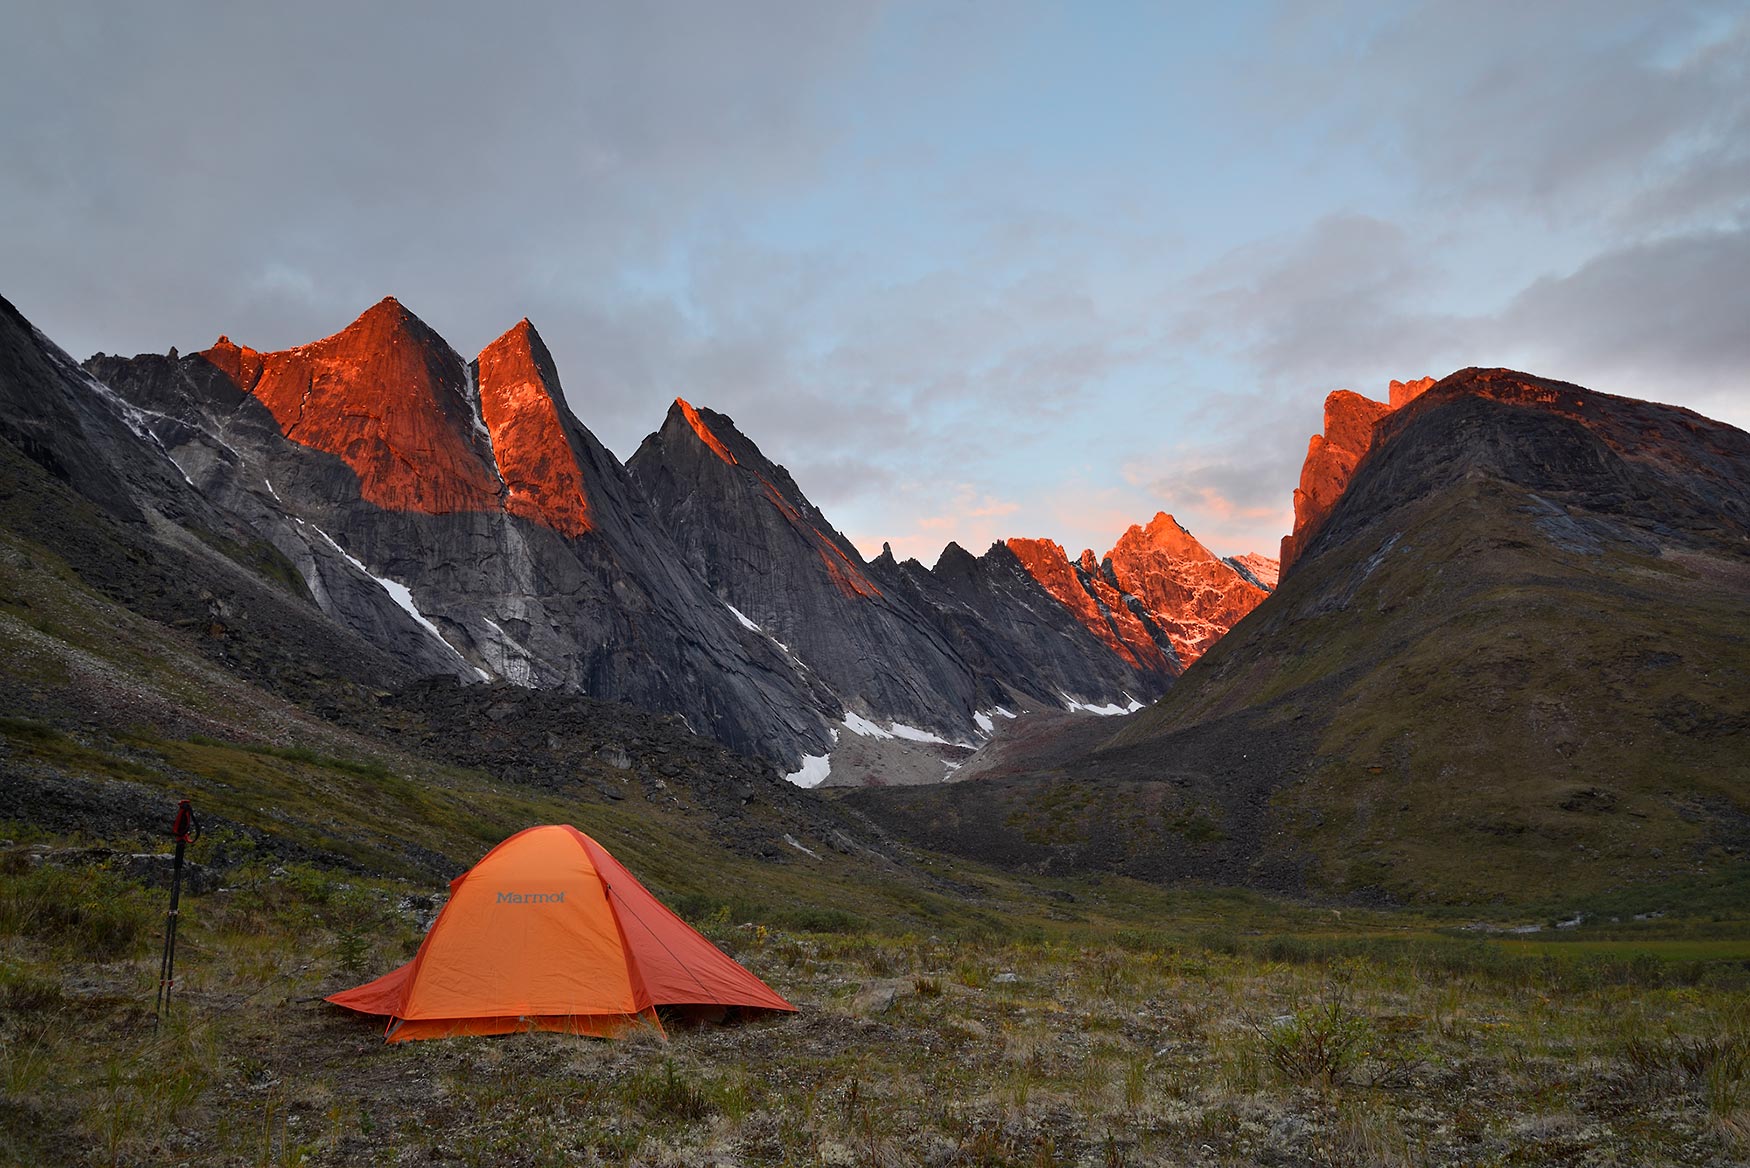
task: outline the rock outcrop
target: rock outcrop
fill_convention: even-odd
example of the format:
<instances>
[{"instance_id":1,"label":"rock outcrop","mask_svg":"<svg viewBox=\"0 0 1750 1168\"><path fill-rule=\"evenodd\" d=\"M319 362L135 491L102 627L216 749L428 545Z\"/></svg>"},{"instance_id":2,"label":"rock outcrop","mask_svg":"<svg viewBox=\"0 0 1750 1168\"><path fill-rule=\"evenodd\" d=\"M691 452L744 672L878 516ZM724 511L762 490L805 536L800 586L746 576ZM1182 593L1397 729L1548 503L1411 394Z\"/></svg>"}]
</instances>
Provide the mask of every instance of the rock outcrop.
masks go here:
<instances>
[{"instance_id":1,"label":"rock outcrop","mask_svg":"<svg viewBox=\"0 0 1750 1168\"><path fill-rule=\"evenodd\" d=\"M470 373L481 416L488 433L505 493L504 506L509 513L542 524L567 536L579 537L591 530L589 499L572 436L567 431L568 410L559 391L558 375L548 349L526 318L482 351Z\"/></svg>"},{"instance_id":2,"label":"rock outcrop","mask_svg":"<svg viewBox=\"0 0 1750 1168\"><path fill-rule=\"evenodd\" d=\"M1280 571L1279 561L1265 556L1259 553L1247 553L1239 556L1224 557L1224 560L1245 578L1267 592L1274 591L1279 579Z\"/></svg>"},{"instance_id":3,"label":"rock outcrop","mask_svg":"<svg viewBox=\"0 0 1750 1168\"><path fill-rule=\"evenodd\" d=\"M266 354L231 345L226 338L200 356L235 379L237 388L266 408L287 440L336 456L356 474L360 498L385 510L439 514L498 510L501 487L490 447L465 392L465 364L437 334L390 296L379 302L339 333L299 348Z\"/></svg>"},{"instance_id":4,"label":"rock outcrop","mask_svg":"<svg viewBox=\"0 0 1750 1168\"><path fill-rule=\"evenodd\" d=\"M924 616L880 587L857 551L800 491L787 471L766 458L725 416L676 399L660 429L647 438L627 464L690 567L702 576L721 604L791 654L850 711L879 723L900 723L948 740L963 740L972 735L979 688L971 671Z\"/></svg>"},{"instance_id":5,"label":"rock outcrop","mask_svg":"<svg viewBox=\"0 0 1750 1168\"><path fill-rule=\"evenodd\" d=\"M1164 511L1146 525L1133 525L1104 557L1097 558L1090 548L1072 562L1059 545L1047 540L1010 539L1007 544L1029 573L1090 631L1130 665L1152 675L1177 676L1269 592L1250 572L1215 556Z\"/></svg>"},{"instance_id":6,"label":"rock outcrop","mask_svg":"<svg viewBox=\"0 0 1750 1168\"><path fill-rule=\"evenodd\" d=\"M928 616L980 681L980 701L988 708L1130 708L1158 697L1177 671L1175 663L1152 636L1145 644L1155 651L1153 668L1142 666L1116 650L1121 642L1105 640L1040 581L1009 543L998 542L979 557L950 542L931 569L912 559L897 563L888 549L869 566L877 580Z\"/></svg>"},{"instance_id":7,"label":"rock outcrop","mask_svg":"<svg viewBox=\"0 0 1750 1168\"><path fill-rule=\"evenodd\" d=\"M1342 495L1361 458L1371 445L1374 428L1383 417L1413 400L1436 383L1427 377L1410 382L1390 381L1388 389L1389 402L1382 403L1345 389L1332 392L1325 400L1323 433L1312 435L1293 502L1295 517L1293 531L1282 538L1278 572L1286 573L1316 535Z\"/></svg>"},{"instance_id":8,"label":"rock outcrop","mask_svg":"<svg viewBox=\"0 0 1750 1168\"><path fill-rule=\"evenodd\" d=\"M1223 559L1216 557L1168 514L1159 512L1147 526L1132 525L1101 562L1101 573L1122 593L1137 598L1156 624L1168 633L1177 656L1187 667L1266 597L1268 591Z\"/></svg>"}]
</instances>

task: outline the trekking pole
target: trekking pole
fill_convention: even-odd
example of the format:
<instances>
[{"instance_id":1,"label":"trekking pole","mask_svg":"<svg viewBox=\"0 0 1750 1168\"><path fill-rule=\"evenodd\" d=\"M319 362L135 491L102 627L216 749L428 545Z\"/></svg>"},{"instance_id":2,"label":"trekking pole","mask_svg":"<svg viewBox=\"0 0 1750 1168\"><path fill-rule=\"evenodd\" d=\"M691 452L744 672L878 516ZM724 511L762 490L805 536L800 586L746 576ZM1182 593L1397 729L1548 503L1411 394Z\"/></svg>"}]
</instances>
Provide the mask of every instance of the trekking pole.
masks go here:
<instances>
[{"instance_id":1,"label":"trekking pole","mask_svg":"<svg viewBox=\"0 0 1750 1168\"><path fill-rule=\"evenodd\" d=\"M183 799L179 803L172 829L176 842L174 854L170 907L167 917L154 1022L155 1030L163 1014L169 1008L174 980L174 963L182 872L185 848L188 843L199 838L200 828L189 800Z\"/></svg>"}]
</instances>

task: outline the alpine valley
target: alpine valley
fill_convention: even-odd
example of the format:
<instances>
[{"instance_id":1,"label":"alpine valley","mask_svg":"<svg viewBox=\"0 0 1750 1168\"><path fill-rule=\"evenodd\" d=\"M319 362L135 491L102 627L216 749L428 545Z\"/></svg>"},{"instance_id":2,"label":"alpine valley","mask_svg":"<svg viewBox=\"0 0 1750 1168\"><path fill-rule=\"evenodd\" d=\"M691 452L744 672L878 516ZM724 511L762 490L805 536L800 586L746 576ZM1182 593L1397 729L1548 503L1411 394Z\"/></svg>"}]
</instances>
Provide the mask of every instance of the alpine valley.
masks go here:
<instances>
[{"instance_id":1,"label":"alpine valley","mask_svg":"<svg viewBox=\"0 0 1750 1168\"><path fill-rule=\"evenodd\" d=\"M332 336L280 353L219 341L201 353L73 359L0 300L0 1164L484 1163L518 1165L1742 1164L1749 1144L1750 435L1687 411L1498 368L1393 384L1382 401L1338 390L1310 444L1281 557L1213 555L1166 513L1128 528L1103 556L1023 537L921 563L859 552L730 417L678 399L625 465L570 410L548 347L524 320L468 361L393 299ZM381 1023L322 1000L415 958L453 879L532 824L583 827L662 901L799 1012L605 1043L541 1033L385 1045ZM182 880L175 979L158 960L166 884ZM197 808L203 833L171 858L166 830L181 798Z\"/></svg>"},{"instance_id":2,"label":"alpine valley","mask_svg":"<svg viewBox=\"0 0 1750 1168\"><path fill-rule=\"evenodd\" d=\"M625 465L570 410L548 347L524 319L469 361L391 297L334 335L285 352L259 352L222 337L202 353L71 359L7 303L0 315L0 425L15 562L52 570L251 688L350 732L428 734L434 751L532 776L578 764L680 780L679 769L632 758L616 726L636 715L737 762L797 818L780 837L846 840L870 832L1005 865L1416 899L1513 897L1552 884L1594 889L1726 869L1750 842L1750 437L1690 413L1498 369L1391 384L1386 402L1338 390L1309 448L1281 557L1216 557L1166 513L1128 529L1104 556L1019 537L974 553L950 544L933 567L885 553L868 561L731 418L680 399ZM47 617L19 583L8 619L21 639L6 679L8 708L33 717L198 731L219 712L42 641L49 629L97 622ZM7 794L14 806L100 803L65 767L43 758ZM836 802L795 791L821 785L869 788ZM729 805L722 782L696 777L708 803Z\"/></svg>"}]
</instances>

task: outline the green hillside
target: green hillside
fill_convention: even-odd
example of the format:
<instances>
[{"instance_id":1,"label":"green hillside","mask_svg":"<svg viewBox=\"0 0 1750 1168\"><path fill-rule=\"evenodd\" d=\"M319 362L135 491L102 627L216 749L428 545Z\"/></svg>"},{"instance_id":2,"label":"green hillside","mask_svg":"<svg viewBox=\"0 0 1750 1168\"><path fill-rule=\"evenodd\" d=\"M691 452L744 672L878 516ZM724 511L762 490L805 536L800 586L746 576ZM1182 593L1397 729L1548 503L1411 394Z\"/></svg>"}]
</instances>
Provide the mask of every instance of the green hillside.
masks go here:
<instances>
[{"instance_id":1,"label":"green hillside","mask_svg":"<svg viewBox=\"0 0 1750 1168\"><path fill-rule=\"evenodd\" d=\"M1334 894L1445 902L1543 902L1683 879L1736 883L1750 842L1750 548L1744 520L1750 437L1681 411L1560 386L1516 375L1466 371L1392 418L1320 536L1274 594L1103 748L1045 774L962 789L859 793L854 805L928 843L1046 870L1106 869L1146 876L1198 876Z\"/></svg>"}]
</instances>

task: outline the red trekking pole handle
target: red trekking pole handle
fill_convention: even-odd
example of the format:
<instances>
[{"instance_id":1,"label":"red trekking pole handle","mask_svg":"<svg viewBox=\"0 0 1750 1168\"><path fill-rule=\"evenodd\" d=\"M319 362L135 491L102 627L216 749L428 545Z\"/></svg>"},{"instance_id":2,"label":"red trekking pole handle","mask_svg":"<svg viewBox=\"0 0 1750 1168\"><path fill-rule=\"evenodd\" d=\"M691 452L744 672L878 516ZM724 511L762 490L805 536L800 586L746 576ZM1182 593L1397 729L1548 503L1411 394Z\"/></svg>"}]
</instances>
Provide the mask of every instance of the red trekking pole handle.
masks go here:
<instances>
[{"instance_id":1,"label":"red trekking pole handle","mask_svg":"<svg viewBox=\"0 0 1750 1168\"><path fill-rule=\"evenodd\" d=\"M191 800L183 799L179 803L172 829L173 837L180 843L188 843L198 839L201 833L199 823L192 809Z\"/></svg>"}]
</instances>

